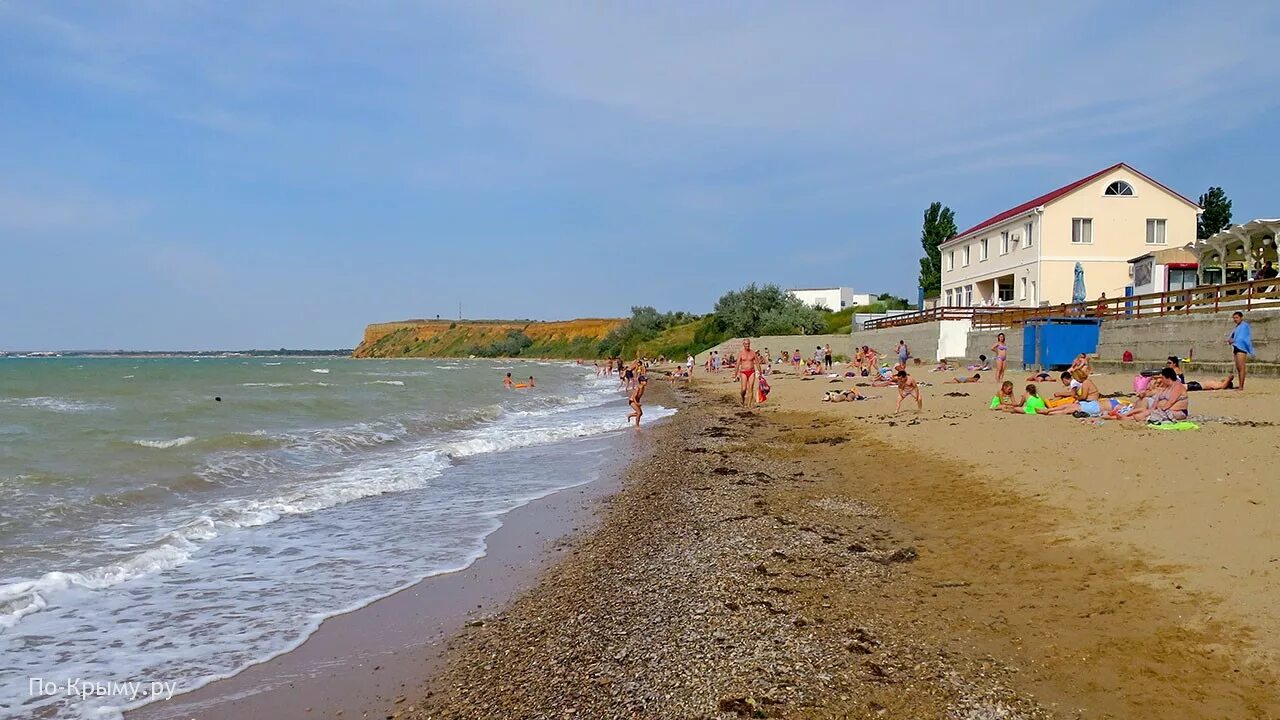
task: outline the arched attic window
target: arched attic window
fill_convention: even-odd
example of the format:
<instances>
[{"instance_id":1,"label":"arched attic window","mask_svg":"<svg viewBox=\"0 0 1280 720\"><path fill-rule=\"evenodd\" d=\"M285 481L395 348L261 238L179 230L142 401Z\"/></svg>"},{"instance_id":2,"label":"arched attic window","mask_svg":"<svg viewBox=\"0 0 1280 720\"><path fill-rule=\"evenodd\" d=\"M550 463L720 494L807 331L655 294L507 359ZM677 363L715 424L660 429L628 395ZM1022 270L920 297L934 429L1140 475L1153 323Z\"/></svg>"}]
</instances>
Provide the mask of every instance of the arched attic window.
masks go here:
<instances>
[{"instance_id":1,"label":"arched attic window","mask_svg":"<svg viewBox=\"0 0 1280 720\"><path fill-rule=\"evenodd\" d=\"M1134 192L1133 187L1127 182L1120 179L1109 184L1104 191L1104 196L1133 196Z\"/></svg>"}]
</instances>

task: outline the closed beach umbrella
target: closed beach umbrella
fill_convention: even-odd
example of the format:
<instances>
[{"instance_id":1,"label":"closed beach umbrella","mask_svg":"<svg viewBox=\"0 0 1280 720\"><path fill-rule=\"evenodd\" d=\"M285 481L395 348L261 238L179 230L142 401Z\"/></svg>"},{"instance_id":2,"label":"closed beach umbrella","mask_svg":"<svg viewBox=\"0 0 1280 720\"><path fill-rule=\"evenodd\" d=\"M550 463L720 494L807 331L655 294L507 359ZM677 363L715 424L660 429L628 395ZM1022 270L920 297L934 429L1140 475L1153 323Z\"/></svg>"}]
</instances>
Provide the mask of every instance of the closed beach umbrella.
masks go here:
<instances>
[{"instance_id":1,"label":"closed beach umbrella","mask_svg":"<svg viewBox=\"0 0 1280 720\"><path fill-rule=\"evenodd\" d=\"M1084 276L1084 270L1080 262L1076 262L1074 269L1073 298L1073 303L1081 303L1085 301L1086 297L1086 290Z\"/></svg>"}]
</instances>

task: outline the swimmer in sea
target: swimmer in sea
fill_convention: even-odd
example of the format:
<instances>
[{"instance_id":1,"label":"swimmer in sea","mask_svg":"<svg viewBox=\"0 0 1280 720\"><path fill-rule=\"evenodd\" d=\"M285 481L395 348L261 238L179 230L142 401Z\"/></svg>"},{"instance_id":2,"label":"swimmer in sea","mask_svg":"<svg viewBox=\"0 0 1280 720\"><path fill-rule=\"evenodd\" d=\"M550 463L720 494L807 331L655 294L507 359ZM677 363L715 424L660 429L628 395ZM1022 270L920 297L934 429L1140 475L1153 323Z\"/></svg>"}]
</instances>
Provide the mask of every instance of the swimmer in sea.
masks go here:
<instances>
[{"instance_id":1,"label":"swimmer in sea","mask_svg":"<svg viewBox=\"0 0 1280 720\"><path fill-rule=\"evenodd\" d=\"M504 378L503 383L504 388L509 390L514 388L514 382L510 372L507 372Z\"/></svg>"}]
</instances>

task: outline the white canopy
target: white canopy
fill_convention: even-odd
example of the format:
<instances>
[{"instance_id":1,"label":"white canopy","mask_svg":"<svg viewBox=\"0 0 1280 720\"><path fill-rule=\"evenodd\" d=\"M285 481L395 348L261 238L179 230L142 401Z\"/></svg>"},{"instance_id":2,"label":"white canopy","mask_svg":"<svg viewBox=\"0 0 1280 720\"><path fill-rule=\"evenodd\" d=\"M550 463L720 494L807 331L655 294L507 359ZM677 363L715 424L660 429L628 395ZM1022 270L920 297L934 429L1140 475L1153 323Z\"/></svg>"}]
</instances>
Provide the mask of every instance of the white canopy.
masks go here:
<instances>
[{"instance_id":1,"label":"white canopy","mask_svg":"<svg viewBox=\"0 0 1280 720\"><path fill-rule=\"evenodd\" d=\"M1277 263L1277 233L1280 229L1280 219L1256 219L1243 224L1231 226L1205 240L1197 240L1190 248L1199 258L1200 283L1204 283L1204 269L1209 265L1217 265L1225 269L1227 262L1241 262L1250 273L1250 278L1268 260Z\"/></svg>"}]
</instances>

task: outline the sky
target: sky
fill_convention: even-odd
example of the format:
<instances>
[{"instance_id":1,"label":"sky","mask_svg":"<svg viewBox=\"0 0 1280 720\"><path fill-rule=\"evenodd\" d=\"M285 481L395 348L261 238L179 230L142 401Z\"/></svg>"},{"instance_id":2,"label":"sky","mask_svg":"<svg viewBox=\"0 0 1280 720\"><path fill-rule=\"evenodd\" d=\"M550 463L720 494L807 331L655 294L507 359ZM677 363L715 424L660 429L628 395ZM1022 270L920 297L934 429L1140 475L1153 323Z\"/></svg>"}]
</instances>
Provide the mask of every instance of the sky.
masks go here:
<instances>
[{"instance_id":1,"label":"sky","mask_svg":"<svg viewBox=\"0 0 1280 720\"><path fill-rule=\"evenodd\" d=\"M707 313L721 294L751 282L796 286L839 285L915 298L922 213L936 199L954 208L961 228L1121 160L1194 199L1213 184L1226 188L1238 220L1280 216L1280 61L1270 40L1280 34L1280 2L869 3L853 2L288 2L0 0L0 349L351 348L368 322L437 316L548 319L626 315L634 304Z\"/></svg>"}]
</instances>

